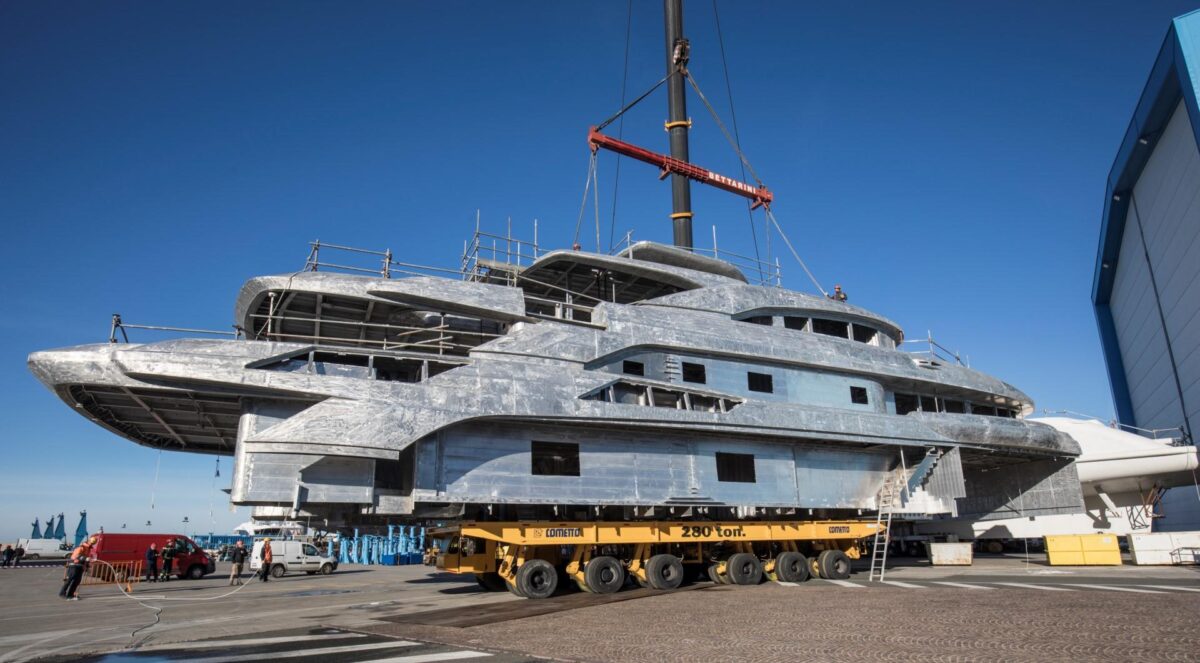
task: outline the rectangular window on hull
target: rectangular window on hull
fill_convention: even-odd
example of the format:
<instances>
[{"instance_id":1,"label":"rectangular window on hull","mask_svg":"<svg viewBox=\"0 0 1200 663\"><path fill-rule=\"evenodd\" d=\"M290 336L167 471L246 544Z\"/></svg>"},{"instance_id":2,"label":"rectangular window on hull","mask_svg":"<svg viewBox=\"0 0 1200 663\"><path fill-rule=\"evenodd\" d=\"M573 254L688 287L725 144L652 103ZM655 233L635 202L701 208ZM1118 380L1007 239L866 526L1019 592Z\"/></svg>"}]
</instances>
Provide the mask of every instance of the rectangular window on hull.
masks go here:
<instances>
[{"instance_id":1,"label":"rectangular window on hull","mask_svg":"<svg viewBox=\"0 0 1200 663\"><path fill-rule=\"evenodd\" d=\"M851 402L855 404L869 404L869 401L867 389L863 387L851 386L850 391Z\"/></svg>"},{"instance_id":2,"label":"rectangular window on hull","mask_svg":"<svg viewBox=\"0 0 1200 663\"><path fill-rule=\"evenodd\" d=\"M936 412L938 411L935 398L930 396L920 396L921 411L926 412Z\"/></svg>"},{"instance_id":3,"label":"rectangular window on hull","mask_svg":"<svg viewBox=\"0 0 1200 663\"><path fill-rule=\"evenodd\" d=\"M849 323L842 321L830 320L815 318L812 321L812 331L815 333L843 338L849 338Z\"/></svg>"},{"instance_id":4,"label":"rectangular window on hull","mask_svg":"<svg viewBox=\"0 0 1200 663\"><path fill-rule=\"evenodd\" d=\"M747 372L748 390L763 393L773 393L773 375L753 372Z\"/></svg>"},{"instance_id":5,"label":"rectangular window on hull","mask_svg":"<svg viewBox=\"0 0 1200 663\"><path fill-rule=\"evenodd\" d=\"M718 481L725 482L756 483L754 461L754 456L750 454L716 452L716 460Z\"/></svg>"},{"instance_id":6,"label":"rectangular window on hull","mask_svg":"<svg viewBox=\"0 0 1200 663\"><path fill-rule=\"evenodd\" d=\"M941 403L943 411L947 413L965 413L964 402L960 400L942 399Z\"/></svg>"},{"instance_id":7,"label":"rectangular window on hull","mask_svg":"<svg viewBox=\"0 0 1200 663\"><path fill-rule=\"evenodd\" d=\"M579 445L572 443L566 443L531 441L532 474L538 476L580 476Z\"/></svg>"},{"instance_id":8,"label":"rectangular window on hull","mask_svg":"<svg viewBox=\"0 0 1200 663\"><path fill-rule=\"evenodd\" d=\"M773 326L773 317L768 315L763 316L753 316L742 319L741 321L753 324L757 324L767 326Z\"/></svg>"},{"instance_id":9,"label":"rectangular window on hull","mask_svg":"<svg viewBox=\"0 0 1200 663\"><path fill-rule=\"evenodd\" d=\"M996 408L992 406L980 404L971 404L971 413L973 414L995 416L996 414Z\"/></svg>"},{"instance_id":10,"label":"rectangular window on hull","mask_svg":"<svg viewBox=\"0 0 1200 663\"><path fill-rule=\"evenodd\" d=\"M895 399L896 415L904 415L919 410L918 396L910 394L895 393Z\"/></svg>"},{"instance_id":11,"label":"rectangular window on hull","mask_svg":"<svg viewBox=\"0 0 1200 663\"><path fill-rule=\"evenodd\" d=\"M624 360L622 369L623 373L630 375L643 376L645 375L645 368L643 363L629 360Z\"/></svg>"},{"instance_id":12,"label":"rectangular window on hull","mask_svg":"<svg viewBox=\"0 0 1200 663\"><path fill-rule=\"evenodd\" d=\"M706 367L702 364L682 362L682 380L685 382L698 383L702 384L706 383Z\"/></svg>"}]
</instances>

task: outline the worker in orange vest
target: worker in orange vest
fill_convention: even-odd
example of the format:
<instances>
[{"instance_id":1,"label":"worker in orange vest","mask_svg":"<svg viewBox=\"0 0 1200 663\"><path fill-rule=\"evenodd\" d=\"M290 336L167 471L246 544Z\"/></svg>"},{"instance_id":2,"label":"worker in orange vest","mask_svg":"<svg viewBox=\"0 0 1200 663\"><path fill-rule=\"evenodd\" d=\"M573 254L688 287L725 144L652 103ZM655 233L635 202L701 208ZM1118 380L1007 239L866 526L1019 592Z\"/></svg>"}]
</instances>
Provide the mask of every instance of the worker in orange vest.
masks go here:
<instances>
[{"instance_id":1,"label":"worker in orange vest","mask_svg":"<svg viewBox=\"0 0 1200 663\"><path fill-rule=\"evenodd\" d=\"M263 539L263 545L261 549L261 556L260 579L263 582L267 582L269 578L271 564L273 560L273 555L270 542L272 540L268 537Z\"/></svg>"},{"instance_id":2,"label":"worker in orange vest","mask_svg":"<svg viewBox=\"0 0 1200 663\"><path fill-rule=\"evenodd\" d=\"M67 564L67 574L58 597L70 600L79 600L77 589L81 582L94 546L97 540L94 536L88 538L74 549Z\"/></svg>"}]
</instances>

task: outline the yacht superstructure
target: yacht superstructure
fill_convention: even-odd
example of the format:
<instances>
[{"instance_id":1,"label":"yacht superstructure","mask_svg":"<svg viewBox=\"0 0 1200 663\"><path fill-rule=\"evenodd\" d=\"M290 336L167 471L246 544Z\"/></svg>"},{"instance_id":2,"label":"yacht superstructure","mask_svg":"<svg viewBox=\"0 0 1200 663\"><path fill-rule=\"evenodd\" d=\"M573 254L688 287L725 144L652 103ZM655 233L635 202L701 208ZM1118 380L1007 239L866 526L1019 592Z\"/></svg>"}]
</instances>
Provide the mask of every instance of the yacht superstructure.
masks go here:
<instances>
[{"instance_id":1,"label":"yacht superstructure","mask_svg":"<svg viewBox=\"0 0 1200 663\"><path fill-rule=\"evenodd\" d=\"M1009 384L953 361L901 351L899 326L863 308L770 285L754 285L731 263L660 244L639 241L615 256L574 250L539 252L526 264L476 257L458 278L326 272L314 257L304 272L250 279L238 295L234 318L244 337L236 340L173 340L144 344L109 343L34 353L28 361L36 376L74 409L117 434L151 448L235 456L232 502L335 526L412 517L763 517L802 514L845 515L875 508L884 481L899 476L906 485L904 513L979 518L1080 512L1083 504L1073 460L1080 448L1068 435L1022 418L1034 410L1030 398Z\"/></svg>"}]
</instances>

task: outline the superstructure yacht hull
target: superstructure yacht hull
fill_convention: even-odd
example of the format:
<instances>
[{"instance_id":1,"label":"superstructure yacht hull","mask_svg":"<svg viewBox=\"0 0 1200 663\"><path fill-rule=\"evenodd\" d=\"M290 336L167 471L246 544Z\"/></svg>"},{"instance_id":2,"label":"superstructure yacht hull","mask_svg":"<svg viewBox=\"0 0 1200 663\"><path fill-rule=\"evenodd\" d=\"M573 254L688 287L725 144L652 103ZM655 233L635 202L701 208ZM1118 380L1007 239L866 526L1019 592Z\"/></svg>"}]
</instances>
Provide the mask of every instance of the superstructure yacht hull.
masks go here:
<instances>
[{"instance_id":1,"label":"superstructure yacht hull","mask_svg":"<svg viewBox=\"0 0 1200 663\"><path fill-rule=\"evenodd\" d=\"M900 329L858 306L750 283L729 263L643 242L618 257L564 250L547 253L519 271L495 266L463 280L422 277L392 279L319 272L251 279L237 299L236 318L245 340L176 340L145 344L105 344L34 353L29 362L37 377L79 412L124 438L154 448L235 456L232 502L336 525L428 517L506 517L554 514L564 517L715 517L811 514L844 515L875 509L885 481L903 482L905 513L981 517L1006 513L1018 498L1026 511L1048 515L1081 511L1074 440L1051 427L1024 420L1031 399L1010 385L964 366L899 351Z\"/></svg>"}]
</instances>

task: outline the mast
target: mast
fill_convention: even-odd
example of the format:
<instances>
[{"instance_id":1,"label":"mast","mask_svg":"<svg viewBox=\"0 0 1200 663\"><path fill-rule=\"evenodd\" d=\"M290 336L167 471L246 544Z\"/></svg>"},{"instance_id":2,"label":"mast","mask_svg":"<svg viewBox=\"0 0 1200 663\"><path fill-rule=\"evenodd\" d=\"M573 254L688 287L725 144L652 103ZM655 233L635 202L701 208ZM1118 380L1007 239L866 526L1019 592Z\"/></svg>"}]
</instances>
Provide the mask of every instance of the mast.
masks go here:
<instances>
[{"instance_id":1,"label":"mast","mask_svg":"<svg viewBox=\"0 0 1200 663\"><path fill-rule=\"evenodd\" d=\"M683 162L689 162L688 131L691 123L687 117L685 93L685 83L682 72L686 72L689 53L689 43L683 36L683 17L682 0L664 0L666 51L668 98L668 119L666 126L669 134L670 156ZM691 250L693 246L690 182L686 176L676 173L671 175L672 201L673 241L675 246ZM680 75L669 75L678 71Z\"/></svg>"}]
</instances>

